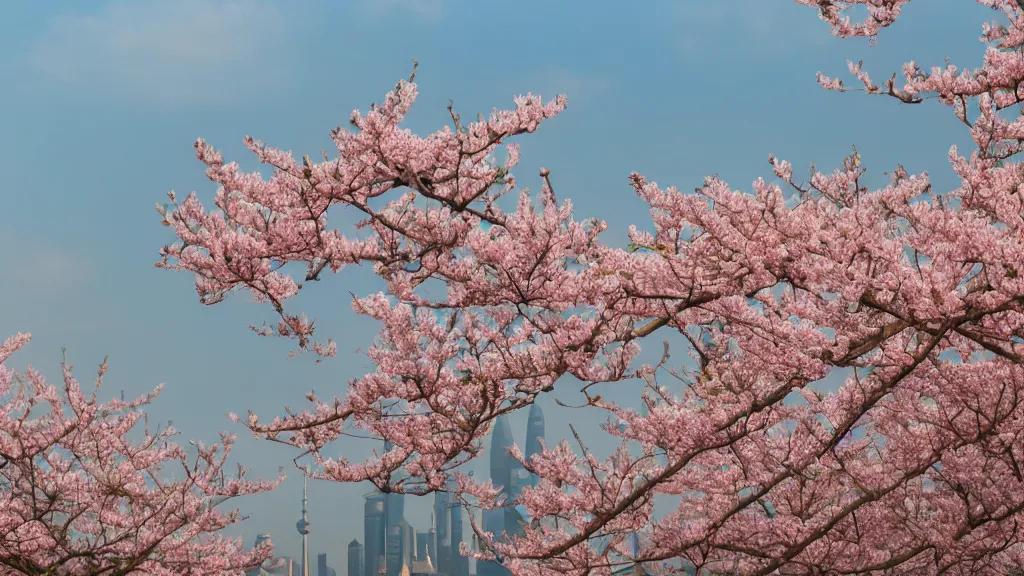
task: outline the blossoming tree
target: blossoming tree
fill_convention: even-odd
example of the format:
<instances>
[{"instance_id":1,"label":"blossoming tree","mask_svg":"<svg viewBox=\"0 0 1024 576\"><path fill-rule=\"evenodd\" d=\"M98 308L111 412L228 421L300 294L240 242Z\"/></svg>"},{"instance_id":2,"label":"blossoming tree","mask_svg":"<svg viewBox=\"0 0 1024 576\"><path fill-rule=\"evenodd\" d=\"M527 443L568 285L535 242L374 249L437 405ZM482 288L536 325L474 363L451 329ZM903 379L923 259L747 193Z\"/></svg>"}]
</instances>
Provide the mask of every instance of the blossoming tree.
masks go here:
<instances>
[{"instance_id":1,"label":"blossoming tree","mask_svg":"<svg viewBox=\"0 0 1024 576\"><path fill-rule=\"evenodd\" d=\"M565 108L565 98L518 97L513 108L467 124L452 110L451 125L423 138L399 127L417 93L413 78L396 86L380 105L350 117L354 129L332 131L339 156L318 163L246 138L246 146L274 171L269 178L242 172L201 139L196 154L219 189L209 213L194 194L160 210L180 241L163 249L160 266L193 272L201 301L214 304L235 288L248 289L280 318L257 332L295 339L300 349L331 357L335 343L314 340L314 322L286 307L287 301L325 274L353 264L369 264L387 284L387 292L352 298L354 311L377 319L383 328L369 352L377 371L350 382L347 393L330 401L310 395L311 409L264 422L251 413L245 423L258 436L319 450L349 427L386 439L394 449L364 462L320 458L318 476L344 482L369 480L382 489L421 493L442 489L455 468L474 456L495 417L524 407L571 376L583 382L589 410L607 411L619 449L605 461L563 443L523 463L541 479L518 497L535 521L511 539L476 531L489 542L485 552L520 574L606 574L625 563L644 563L648 571L675 570L680 560L701 569L724 566L744 574L1003 574L1018 564L1024 505L1024 198L1024 166L1013 160L1024 144L1024 118L1001 116L1024 98L1024 8L1014 0L977 0L1004 13L1007 22L984 26L985 60L978 70L904 68L905 83L874 84L858 63L849 69L867 91L914 103L934 94L965 125L977 147L966 155L952 147L948 158L962 182L956 190L934 191L926 174L912 175L897 165L881 190L863 186L861 158L854 153L833 173L814 172L801 183L788 162L768 157L777 183L758 180L746 194L713 177L691 193L662 187L634 172L628 182L650 209L651 225L631 228L626 250L602 244L603 221L574 221L570 202L558 202L548 169L537 197L524 190L512 210L501 198L516 189L517 136L530 132ZM817 10L838 37L873 37L896 20L906 0L796 0ZM645 377L659 401L642 414L591 395L592 385ZM686 338L691 364L636 365L641 343L669 330ZM495 488L458 475L461 495L495 506ZM331 228L328 214L341 205L366 216L353 231ZM837 369L851 374L839 391L824 395L810 386ZM680 498L677 509L655 519L653 499L662 493ZM861 23L843 15L851 6L867 9ZM843 82L818 75L826 89L845 90ZM639 546L624 544L633 532L640 532ZM289 273L296 262L306 267L303 276ZM795 391L804 401L783 402Z\"/></svg>"},{"instance_id":2,"label":"blossoming tree","mask_svg":"<svg viewBox=\"0 0 1024 576\"><path fill-rule=\"evenodd\" d=\"M18 334L0 345L0 575L102 575L149 574L236 575L266 559L272 551L269 544L245 551L241 541L224 537L219 531L243 519L237 511L225 513L215 507L233 497L272 489L277 483L245 481L240 467L235 478L226 478L223 470L234 438L222 435L222 444L196 445L197 455L191 459L184 448L172 442L174 428L139 433L137 423L146 416L142 410L160 390L130 402L119 400L98 404L95 393L86 395L67 364L63 364L64 394L32 369L19 376L7 366L7 359L30 339L30 335ZM97 376L97 387L107 367L104 361Z\"/></svg>"}]
</instances>

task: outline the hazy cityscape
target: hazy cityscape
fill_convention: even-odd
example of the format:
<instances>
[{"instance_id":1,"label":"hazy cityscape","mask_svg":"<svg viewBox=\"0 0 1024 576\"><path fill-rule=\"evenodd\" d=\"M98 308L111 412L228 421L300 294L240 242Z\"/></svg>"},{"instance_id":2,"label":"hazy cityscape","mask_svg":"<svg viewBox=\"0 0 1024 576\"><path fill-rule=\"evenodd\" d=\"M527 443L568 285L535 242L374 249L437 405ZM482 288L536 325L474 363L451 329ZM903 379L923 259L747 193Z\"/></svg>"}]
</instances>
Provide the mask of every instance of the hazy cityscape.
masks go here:
<instances>
[{"instance_id":1,"label":"hazy cityscape","mask_svg":"<svg viewBox=\"0 0 1024 576\"><path fill-rule=\"evenodd\" d=\"M464 509L447 493L434 493L431 526L417 528L405 519L405 494L373 492L365 495L363 510L363 540L354 539L348 543L344 576L414 576L421 575L454 576L503 576L511 573L506 568L493 561L475 562L475 571L470 570L470 559L459 552L461 544L466 543L472 548L473 532L464 519ZM309 551L308 539L316 518L310 518L307 494L304 486L300 516L295 525L296 534L283 525L278 533L263 533L257 536L254 546L268 539L279 543L288 538L299 538L302 542L302 557L277 556L258 569L250 572L247 576L338 576L338 569L330 565L331 553ZM490 440L490 479L495 486L501 486L506 501L513 501L524 485L536 483L536 479L507 451L516 442L505 415L496 418ZM497 535L519 533L523 522L528 521L521 505L510 508L485 511L481 514L482 528ZM527 458L540 451L545 432L544 412L535 403L529 410L524 453ZM448 478L454 492L455 478ZM316 565L310 563L315 553Z\"/></svg>"}]
</instances>

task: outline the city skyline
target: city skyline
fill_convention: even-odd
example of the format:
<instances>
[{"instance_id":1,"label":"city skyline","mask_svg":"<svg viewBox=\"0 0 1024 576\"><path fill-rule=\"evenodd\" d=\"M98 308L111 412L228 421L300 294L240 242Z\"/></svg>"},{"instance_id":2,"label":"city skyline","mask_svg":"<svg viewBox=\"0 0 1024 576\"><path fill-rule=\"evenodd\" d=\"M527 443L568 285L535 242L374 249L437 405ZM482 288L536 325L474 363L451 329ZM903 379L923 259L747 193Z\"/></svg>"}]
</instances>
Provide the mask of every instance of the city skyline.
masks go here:
<instances>
[{"instance_id":1,"label":"city skyline","mask_svg":"<svg viewBox=\"0 0 1024 576\"><path fill-rule=\"evenodd\" d=\"M363 515L364 539L351 539L346 548L347 576L399 576L407 569L412 574L436 574L440 576L470 576L469 559L458 552L460 542L474 542L474 535L463 531L465 510L451 499L448 492L434 492L429 530L419 532L404 516L407 494L385 494L375 490L364 496ZM495 419L489 439L489 479L496 485L502 486L501 496L509 501L517 497L522 487L531 482L531 476L509 452L515 441L507 416L501 415ZM526 448L524 454L527 459L541 450L545 439L545 419L543 409L535 403L529 410L523 444ZM509 507L483 513L484 529L497 534L516 534L523 519L520 510ZM298 562L303 575L310 576L308 565L308 539L311 523L308 513L307 483L304 477L301 518L295 527L302 540L302 556ZM477 576L504 576L509 571L495 562L475 562ZM279 557L267 562L267 574L295 576L299 574L286 574L287 557ZM338 576L328 571L327 553L317 553L317 576ZM268 538L272 539L271 534L261 533L256 538L255 545ZM385 442L385 453L394 447ZM449 478L450 487L454 488L454 478Z\"/></svg>"}]
</instances>

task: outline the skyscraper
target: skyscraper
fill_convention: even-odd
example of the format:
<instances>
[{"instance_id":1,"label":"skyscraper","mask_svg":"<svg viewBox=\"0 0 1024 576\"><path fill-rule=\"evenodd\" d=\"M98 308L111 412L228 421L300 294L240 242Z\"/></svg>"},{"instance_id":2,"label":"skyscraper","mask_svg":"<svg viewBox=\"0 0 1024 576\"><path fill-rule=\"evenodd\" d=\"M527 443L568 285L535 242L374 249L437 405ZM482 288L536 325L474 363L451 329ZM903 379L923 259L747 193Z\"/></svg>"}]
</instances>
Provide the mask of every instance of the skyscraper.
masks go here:
<instances>
[{"instance_id":1,"label":"skyscraper","mask_svg":"<svg viewBox=\"0 0 1024 576\"><path fill-rule=\"evenodd\" d=\"M449 526L449 544L448 548L451 559L452 571L450 576L469 576L469 567L468 558L461 555L460 546L463 539L463 520L461 504L453 498L449 498L446 505L448 510ZM448 477L448 492L454 493L458 486L455 477Z\"/></svg>"},{"instance_id":2,"label":"skyscraper","mask_svg":"<svg viewBox=\"0 0 1024 576\"><path fill-rule=\"evenodd\" d=\"M417 534L412 526L403 518L402 531L402 540L403 544L402 551L403 563L407 565L411 568L412 563L415 558L417 548L416 539Z\"/></svg>"},{"instance_id":3,"label":"skyscraper","mask_svg":"<svg viewBox=\"0 0 1024 576\"><path fill-rule=\"evenodd\" d=\"M308 551L308 535L310 532L310 524L308 520L307 509L307 496L306 477L304 476L303 494L302 503L302 518L296 524L297 530L302 536L302 556L301 560L302 566L302 576L310 576L309 572Z\"/></svg>"},{"instance_id":4,"label":"skyscraper","mask_svg":"<svg viewBox=\"0 0 1024 576\"><path fill-rule=\"evenodd\" d=\"M415 560L425 560L428 556L432 556L431 551L431 538L432 534L428 532L416 532L416 547Z\"/></svg>"},{"instance_id":5,"label":"skyscraper","mask_svg":"<svg viewBox=\"0 0 1024 576\"><path fill-rule=\"evenodd\" d=\"M508 452L513 443L511 429L505 415L496 417L491 437L490 458L490 468L492 484L500 487L506 506L495 510L483 511L481 520L484 529L494 534L496 538L500 538L523 533L524 510L511 504L519 495L523 486L528 484L535 485L538 479L527 473L523 465ZM533 404L528 414L526 445L526 450L524 454L527 458L541 451L541 442L545 433L544 413L538 404ZM506 576L510 573L507 568L496 562L477 562L477 576Z\"/></svg>"},{"instance_id":6,"label":"skyscraper","mask_svg":"<svg viewBox=\"0 0 1024 576\"><path fill-rule=\"evenodd\" d=\"M508 452L514 441L506 415L502 414L495 419L491 436L491 444L489 453L490 459L490 477L494 485L502 487L502 494L508 495L511 486L511 475L512 471L509 462L510 458Z\"/></svg>"},{"instance_id":7,"label":"skyscraper","mask_svg":"<svg viewBox=\"0 0 1024 576\"><path fill-rule=\"evenodd\" d=\"M489 468L493 485L502 487L500 498L508 502L518 493L518 473L523 467L507 452L514 442L509 423L505 415L500 415L495 419L491 437ZM504 509L483 510L482 521L484 530L491 532L496 539L500 539L505 531ZM495 561L477 561L477 576L507 576L510 572Z\"/></svg>"},{"instance_id":8,"label":"skyscraper","mask_svg":"<svg viewBox=\"0 0 1024 576\"><path fill-rule=\"evenodd\" d=\"M385 564L384 560L385 552L385 536L384 495L376 491L367 495L364 510L364 576L377 576Z\"/></svg>"},{"instance_id":9,"label":"skyscraper","mask_svg":"<svg viewBox=\"0 0 1024 576\"><path fill-rule=\"evenodd\" d=\"M495 539L502 539L502 534L504 531L504 509L499 508L492 510L483 510L481 519L484 530L492 533ZM507 576L511 572L496 561L484 561L478 560L476 564L477 572L477 576Z\"/></svg>"},{"instance_id":10,"label":"skyscraper","mask_svg":"<svg viewBox=\"0 0 1024 576\"><path fill-rule=\"evenodd\" d=\"M332 568L327 565L327 553L322 553L318 555L318 570L317 572L318 576L336 576L336 571Z\"/></svg>"},{"instance_id":11,"label":"skyscraper","mask_svg":"<svg viewBox=\"0 0 1024 576\"><path fill-rule=\"evenodd\" d=\"M436 556L432 558L438 574L446 576L453 576L450 533L450 514L448 506L450 495L446 492L434 492L434 510L433 515L436 527L436 543L437 547Z\"/></svg>"},{"instance_id":12,"label":"skyscraper","mask_svg":"<svg viewBox=\"0 0 1024 576\"><path fill-rule=\"evenodd\" d=\"M403 544L406 529L402 524L408 525L404 518L405 494L388 492L384 496L384 551L387 576L396 576L400 573L405 555L408 553L408 547ZM395 447L389 441L385 441L384 448L385 452L389 452ZM395 475L395 480L399 480L404 476L403 471L399 470ZM396 558L392 558L391 554L394 549L400 555Z\"/></svg>"},{"instance_id":13,"label":"skyscraper","mask_svg":"<svg viewBox=\"0 0 1024 576\"><path fill-rule=\"evenodd\" d=\"M397 575L401 568L401 529L398 525L387 530L385 541L386 550L385 555L385 563L387 576Z\"/></svg>"},{"instance_id":14,"label":"skyscraper","mask_svg":"<svg viewBox=\"0 0 1024 576\"><path fill-rule=\"evenodd\" d=\"M347 576L365 576L364 563L364 551L362 546L357 539L353 539L348 545L347 560L348 567Z\"/></svg>"}]
</instances>

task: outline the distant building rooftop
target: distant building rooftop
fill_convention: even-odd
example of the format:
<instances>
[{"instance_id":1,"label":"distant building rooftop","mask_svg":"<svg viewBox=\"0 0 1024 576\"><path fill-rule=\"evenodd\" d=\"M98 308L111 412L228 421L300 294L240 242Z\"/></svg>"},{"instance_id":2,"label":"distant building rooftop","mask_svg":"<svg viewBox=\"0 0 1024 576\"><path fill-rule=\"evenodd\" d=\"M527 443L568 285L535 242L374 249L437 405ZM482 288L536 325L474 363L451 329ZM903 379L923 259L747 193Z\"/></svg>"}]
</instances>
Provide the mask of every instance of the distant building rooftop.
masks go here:
<instances>
[{"instance_id":1,"label":"distant building rooftop","mask_svg":"<svg viewBox=\"0 0 1024 576\"><path fill-rule=\"evenodd\" d=\"M428 555L428 557L424 560L414 560L411 570L411 576L419 576L434 575L436 571Z\"/></svg>"}]
</instances>

